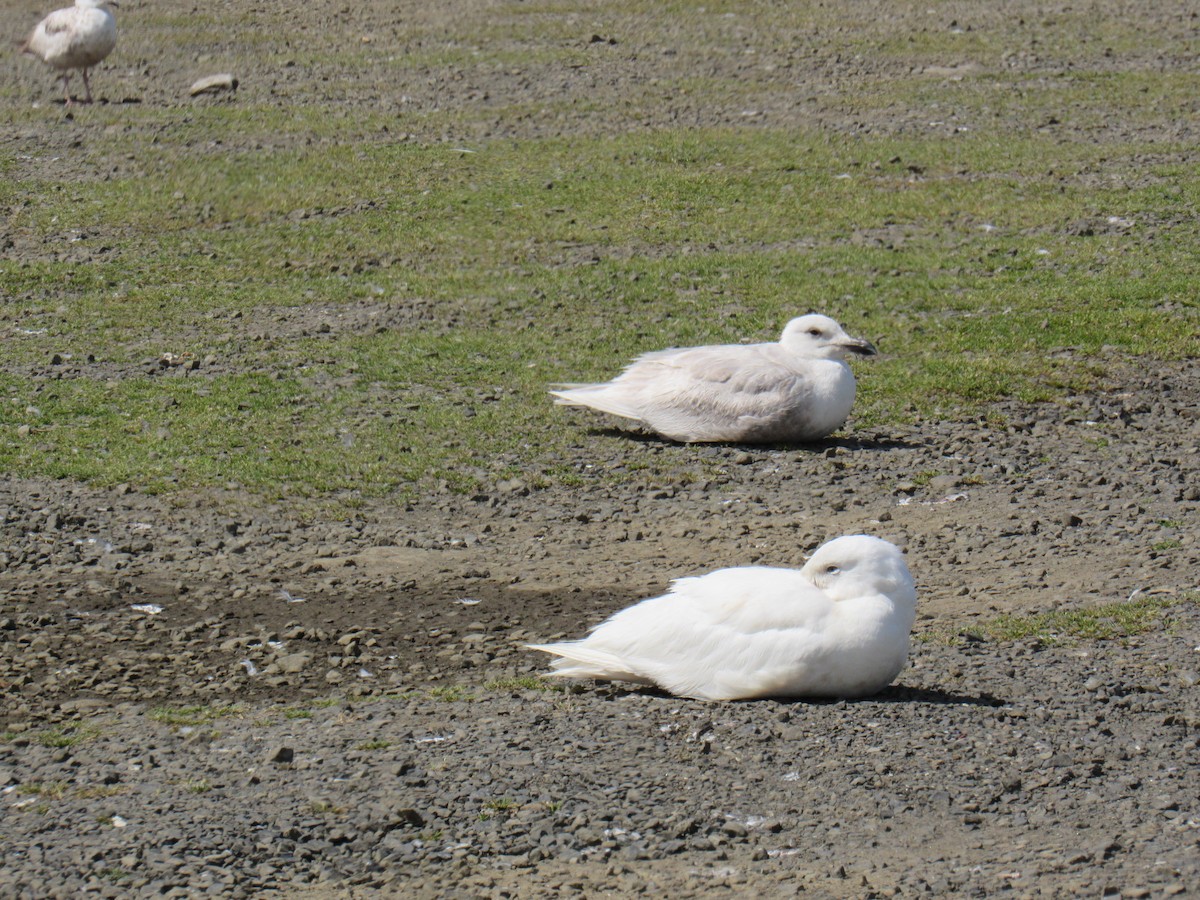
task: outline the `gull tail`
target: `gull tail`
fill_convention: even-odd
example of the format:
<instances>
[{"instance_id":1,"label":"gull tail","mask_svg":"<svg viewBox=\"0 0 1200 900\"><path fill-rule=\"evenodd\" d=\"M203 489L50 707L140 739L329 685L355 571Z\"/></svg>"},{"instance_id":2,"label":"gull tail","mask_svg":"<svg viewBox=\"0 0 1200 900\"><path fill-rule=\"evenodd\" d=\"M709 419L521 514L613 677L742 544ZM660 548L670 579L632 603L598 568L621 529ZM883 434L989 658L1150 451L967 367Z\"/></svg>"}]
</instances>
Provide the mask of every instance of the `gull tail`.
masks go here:
<instances>
[{"instance_id":1,"label":"gull tail","mask_svg":"<svg viewBox=\"0 0 1200 900\"><path fill-rule=\"evenodd\" d=\"M620 658L606 651L588 647L582 641L525 645L529 649L537 650L559 656L551 664L550 676L624 681L650 685L652 681L631 671Z\"/></svg>"},{"instance_id":2,"label":"gull tail","mask_svg":"<svg viewBox=\"0 0 1200 900\"><path fill-rule=\"evenodd\" d=\"M604 383L597 384L560 384L552 385L551 395L556 398L556 405L587 407L619 417L638 420L642 419L641 413L635 408L614 395L611 385Z\"/></svg>"}]
</instances>

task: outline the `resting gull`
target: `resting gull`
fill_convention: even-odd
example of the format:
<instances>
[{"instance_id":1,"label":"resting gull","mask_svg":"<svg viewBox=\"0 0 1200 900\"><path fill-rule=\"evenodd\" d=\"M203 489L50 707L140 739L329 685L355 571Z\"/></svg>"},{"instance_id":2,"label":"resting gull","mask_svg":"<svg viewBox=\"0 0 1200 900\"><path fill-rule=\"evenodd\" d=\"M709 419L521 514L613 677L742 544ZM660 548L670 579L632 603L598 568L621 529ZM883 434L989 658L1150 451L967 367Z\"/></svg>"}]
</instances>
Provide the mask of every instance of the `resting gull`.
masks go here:
<instances>
[{"instance_id":1,"label":"resting gull","mask_svg":"<svg viewBox=\"0 0 1200 900\"><path fill-rule=\"evenodd\" d=\"M793 443L821 439L844 424L856 394L855 378L844 358L849 354L869 356L877 352L870 342L849 336L837 322L825 315L810 314L790 320L777 343L707 346L651 352L639 356L618 377L606 383L553 385L556 404L588 407L620 417L636 420L667 439L684 442Z\"/></svg>"},{"instance_id":2,"label":"resting gull","mask_svg":"<svg viewBox=\"0 0 1200 900\"><path fill-rule=\"evenodd\" d=\"M93 102L87 71L107 57L115 47L117 36L116 22L110 8L119 6L112 0L75 0L75 6L54 10L38 24L21 48L22 51L36 56L55 69L63 71L63 85L65 101L69 106L73 102L67 89L72 69L81 70L86 93L85 102Z\"/></svg>"},{"instance_id":3,"label":"resting gull","mask_svg":"<svg viewBox=\"0 0 1200 900\"><path fill-rule=\"evenodd\" d=\"M553 662L550 675L631 682L656 686L679 696L711 701L771 697L856 697L878 692L893 680L905 663L916 602L915 586L900 549L885 540L865 535L843 536L821 545L802 569L762 567L729 568L675 581L667 594L644 601L615 614L581 640L528 646L561 657Z\"/></svg>"}]
</instances>

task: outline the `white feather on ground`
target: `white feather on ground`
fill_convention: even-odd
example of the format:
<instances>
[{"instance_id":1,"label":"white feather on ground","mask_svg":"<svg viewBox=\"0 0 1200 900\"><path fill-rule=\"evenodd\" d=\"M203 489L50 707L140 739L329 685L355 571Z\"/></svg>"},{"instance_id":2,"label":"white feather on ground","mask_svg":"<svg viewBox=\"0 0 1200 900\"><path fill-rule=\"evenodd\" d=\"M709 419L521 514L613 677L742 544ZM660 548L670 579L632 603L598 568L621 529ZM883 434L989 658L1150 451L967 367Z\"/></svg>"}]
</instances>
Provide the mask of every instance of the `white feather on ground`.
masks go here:
<instances>
[{"instance_id":1,"label":"white feather on ground","mask_svg":"<svg viewBox=\"0 0 1200 900\"><path fill-rule=\"evenodd\" d=\"M53 68L64 72L63 79L64 98L68 105L72 102L68 89L71 72L76 69L81 71L86 93L85 102L93 102L87 70L106 58L115 47L117 36L116 20L110 9L119 5L109 0L76 0L74 6L56 10L40 21L21 48L22 52L37 56Z\"/></svg>"},{"instance_id":2,"label":"white feather on ground","mask_svg":"<svg viewBox=\"0 0 1200 900\"><path fill-rule=\"evenodd\" d=\"M646 600L613 615L582 640L528 646L558 656L549 675L653 684L678 696L711 701L771 697L852 697L873 694L890 684L906 661L916 602L915 586L900 550L888 541L865 535L839 537L819 547L803 568L737 567L675 581L667 594Z\"/></svg>"},{"instance_id":3,"label":"white feather on ground","mask_svg":"<svg viewBox=\"0 0 1200 900\"><path fill-rule=\"evenodd\" d=\"M636 420L665 438L686 442L792 443L821 439L844 424L855 399L856 381L845 359L848 354L875 355L875 348L868 341L850 337L833 318L812 314L790 320L778 342L743 345L720 345L657 351L641 355L616 378L606 383L553 385L552 394L560 405L589 407L615 416Z\"/></svg>"}]
</instances>

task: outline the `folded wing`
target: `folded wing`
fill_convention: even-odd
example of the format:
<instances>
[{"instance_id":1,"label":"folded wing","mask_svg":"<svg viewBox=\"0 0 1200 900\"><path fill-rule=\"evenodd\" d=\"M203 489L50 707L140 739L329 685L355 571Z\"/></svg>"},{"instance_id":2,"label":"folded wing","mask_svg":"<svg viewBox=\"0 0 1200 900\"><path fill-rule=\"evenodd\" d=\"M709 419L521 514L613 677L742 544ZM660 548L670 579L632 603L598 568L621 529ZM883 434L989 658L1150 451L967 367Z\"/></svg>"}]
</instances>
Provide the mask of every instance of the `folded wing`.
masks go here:
<instances>
[{"instance_id":1,"label":"folded wing","mask_svg":"<svg viewBox=\"0 0 1200 900\"><path fill-rule=\"evenodd\" d=\"M535 646L562 657L553 664L554 675L653 683L678 695L706 699L728 699L776 694L786 678L794 677L797 661L819 647L821 625L832 609L831 600L794 570L750 567L721 570L708 575L677 580L668 594L633 606L611 617L581 641Z\"/></svg>"},{"instance_id":2,"label":"folded wing","mask_svg":"<svg viewBox=\"0 0 1200 900\"><path fill-rule=\"evenodd\" d=\"M687 441L738 440L802 408L812 388L802 366L783 363L777 344L746 346L736 345L652 352L639 357L615 380L601 384L563 386L567 389L553 392L562 404L587 406L616 416L643 421L653 429L670 438Z\"/></svg>"}]
</instances>

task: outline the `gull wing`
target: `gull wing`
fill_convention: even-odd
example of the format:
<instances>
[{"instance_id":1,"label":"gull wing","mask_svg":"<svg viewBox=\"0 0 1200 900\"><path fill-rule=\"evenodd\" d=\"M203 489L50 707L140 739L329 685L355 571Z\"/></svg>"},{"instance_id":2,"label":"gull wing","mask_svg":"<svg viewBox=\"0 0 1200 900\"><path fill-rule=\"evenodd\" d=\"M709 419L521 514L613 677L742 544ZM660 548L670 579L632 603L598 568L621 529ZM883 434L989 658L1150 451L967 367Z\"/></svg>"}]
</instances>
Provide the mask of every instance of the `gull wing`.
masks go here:
<instances>
[{"instance_id":1,"label":"gull wing","mask_svg":"<svg viewBox=\"0 0 1200 900\"><path fill-rule=\"evenodd\" d=\"M639 357L614 380L603 384L567 385L553 392L561 404L586 406L617 416L639 420L668 437L688 441L734 440L776 419L795 414L812 388L805 361L788 358L775 343L752 345L730 345L650 352Z\"/></svg>"},{"instance_id":2,"label":"gull wing","mask_svg":"<svg viewBox=\"0 0 1200 900\"><path fill-rule=\"evenodd\" d=\"M535 646L563 658L553 663L554 675L654 683L678 695L707 699L726 699L777 694L784 677L793 678L798 660L819 650L821 626L832 611L832 601L795 570L747 566L676 581L670 592L617 613L581 641Z\"/></svg>"}]
</instances>

